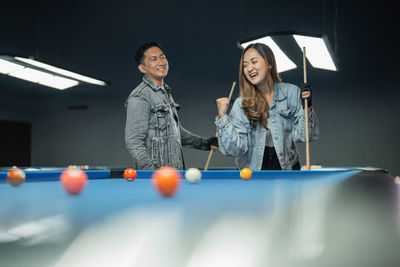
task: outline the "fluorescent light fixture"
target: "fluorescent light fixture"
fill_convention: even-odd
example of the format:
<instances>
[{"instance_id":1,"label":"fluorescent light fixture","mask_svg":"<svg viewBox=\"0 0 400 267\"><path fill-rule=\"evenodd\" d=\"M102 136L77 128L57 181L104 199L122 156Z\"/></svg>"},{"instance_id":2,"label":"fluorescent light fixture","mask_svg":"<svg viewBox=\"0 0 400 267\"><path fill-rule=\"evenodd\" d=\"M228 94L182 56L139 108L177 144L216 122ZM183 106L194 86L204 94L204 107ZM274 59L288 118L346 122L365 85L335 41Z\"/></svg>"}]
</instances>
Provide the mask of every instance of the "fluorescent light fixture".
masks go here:
<instances>
[{"instance_id":1,"label":"fluorescent light fixture","mask_svg":"<svg viewBox=\"0 0 400 267\"><path fill-rule=\"evenodd\" d=\"M294 69L297 67L295 63L288 58L288 57L273 40L270 36L268 36L264 37L258 38L248 42L240 43L240 46L244 49L249 45L253 43L262 43L270 47L274 54L277 66L277 70L279 73Z\"/></svg>"},{"instance_id":2,"label":"fluorescent light fixture","mask_svg":"<svg viewBox=\"0 0 400 267\"><path fill-rule=\"evenodd\" d=\"M77 80L96 85L104 86L107 84L106 83L100 80L99 80L85 76L72 72L59 68L31 59L23 58L19 57L15 57L15 59L46 70L49 71L68 77L73 78Z\"/></svg>"},{"instance_id":3,"label":"fluorescent light fixture","mask_svg":"<svg viewBox=\"0 0 400 267\"><path fill-rule=\"evenodd\" d=\"M317 37L313 36L300 35L294 34L293 36L301 50L305 47L306 55L307 59L314 68L318 68L333 71L337 71L338 69L335 63L334 56L330 47L329 42L326 36Z\"/></svg>"},{"instance_id":4,"label":"fluorescent light fixture","mask_svg":"<svg viewBox=\"0 0 400 267\"><path fill-rule=\"evenodd\" d=\"M2 73L17 78L47 86L57 89L62 90L75 86L82 82L102 86L107 86L106 82L69 71L28 58L6 55L0 55L0 73Z\"/></svg>"},{"instance_id":5,"label":"fluorescent light fixture","mask_svg":"<svg viewBox=\"0 0 400 267\"><path fill-rule=\"evenodd\" d=\"M53 76L45 79L41 79L43 80L39 81L39 84L55 88L56 89L62 90L75 86L79 84L79 82L70 79L57 76Z\"/></svg>"},{"instance_id":6,"label":"fluorescent light fixture","mask_svg":"<svg viewBox=\"0 0 400 267\"><path fill-rule=\"evenodd\" d=\"M62 90L75 86L79 84L77 81L57 76L41 71L29 68L24 68L7 74L10 76L28 81L35 83L37 83L57 89Z\"/></svg>"},{"instance_id":7,"label":"fluorescent light fixture","mask_svg":"<svg viewBox=\"0 0 400 267\"><path fill-rule=\"evenodd\" d=\"M6 60L0 59L0 73L7 74L14 71L21 69L25 68L21 65L15 64Z\"/></svg>"},{"instance_id":8,"label":"fluorescent light fixture","mask_svg":"<svg viewBox=\"0 0 400 267\"><path fill-rule=\"evenodd\" d=\"M28 81L35 83L37 83L42 79L47 79L53 76L49 74L44 72L29 68L25 68L9 73L10 76L14 77Z\"/></svg>"}]
</instances>

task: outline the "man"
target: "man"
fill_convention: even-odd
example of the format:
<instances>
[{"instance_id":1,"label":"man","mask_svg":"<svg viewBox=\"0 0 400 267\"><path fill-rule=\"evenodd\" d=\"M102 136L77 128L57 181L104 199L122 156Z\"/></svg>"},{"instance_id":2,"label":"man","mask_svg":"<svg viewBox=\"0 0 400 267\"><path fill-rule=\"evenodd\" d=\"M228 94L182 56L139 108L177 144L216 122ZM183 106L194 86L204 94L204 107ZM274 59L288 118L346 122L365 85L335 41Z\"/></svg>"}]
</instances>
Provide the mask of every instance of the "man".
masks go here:
<instances>
[{"instance_id":1,"label":"man","mask_svg":"<svg viewBox=\"0 0 400 267\"><path fill-rule=\"evenodd\" d=\"M206 138L196 135L183 128L180 123L177 111L180 107L174 100L171 94L171 88L163 81L168 72L168 62L165 55L162 50L160 44L156 42L144 43L136 52L135 57L139 70L143 75L143 81L131 93L126 101L127 113L125 135L126 146L133 158L133 168L141 170L151 170L156 169L162 166L171 166L181 170L185 168L181 147L185 146L203 150L216 149L218 144L217 137Z\"/></svg>"}]
</instances>

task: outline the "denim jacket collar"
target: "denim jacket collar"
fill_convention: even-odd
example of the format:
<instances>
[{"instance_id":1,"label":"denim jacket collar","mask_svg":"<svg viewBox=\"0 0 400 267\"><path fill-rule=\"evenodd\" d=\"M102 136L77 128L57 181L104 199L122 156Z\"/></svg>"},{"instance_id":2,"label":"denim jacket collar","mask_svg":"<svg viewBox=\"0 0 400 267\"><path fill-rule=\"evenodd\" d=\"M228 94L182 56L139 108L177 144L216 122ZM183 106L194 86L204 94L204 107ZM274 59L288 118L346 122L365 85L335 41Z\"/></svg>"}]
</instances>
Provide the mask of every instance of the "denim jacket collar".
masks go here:
<instances>
[{"instance_id":1,"label":"denim jacket collar","mask_svg":"<svg viewBox=\"0 0 400 267\"><path fill-rule=\"evenodd\" d=\"M283 92L281 88L281 84L279 83L275 83L274 86L274 97L275 99L280 101L286 99L284 98L288 98L287 97Z\"/></svg>"},{"instance_id":2,"label":"denim jacket collar","mask_svg":"<svg viewBox=\"0 0 400 267\"><path fill-rule=\"evenodd\" d=\"M152 89L156 91L160 90L164 90L168 92L171 92L171 88L165 83L164 84L164 88L162 88L155 83L151 80L145 76L143 74L143 82L144 82L149 85Z\"/></svg>"}]
</instances>

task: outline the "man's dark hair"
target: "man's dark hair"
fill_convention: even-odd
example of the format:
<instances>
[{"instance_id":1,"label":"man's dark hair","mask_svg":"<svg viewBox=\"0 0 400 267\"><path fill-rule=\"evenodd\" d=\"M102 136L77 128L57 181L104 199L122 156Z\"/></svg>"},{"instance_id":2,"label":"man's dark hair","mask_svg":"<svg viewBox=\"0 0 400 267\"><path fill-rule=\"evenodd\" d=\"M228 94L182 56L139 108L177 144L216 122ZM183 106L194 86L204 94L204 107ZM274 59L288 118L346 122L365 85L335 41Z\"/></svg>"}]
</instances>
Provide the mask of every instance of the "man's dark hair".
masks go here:
<instances>
[{"instance_id":1,"label":"man's dark hair","mask_svg":"<svg viewBox=\"0 0 400 267\"><path fill-rule=\"evenodd\" d=\"M135 58L137 65L142 64L143 64L144 56L145 51L150 48L153 47L157 47L161 49L162 51L162 46L160 43L156 42L147 42L142 45L137 49L135 54Z\"/></svg>"}]
</instances>

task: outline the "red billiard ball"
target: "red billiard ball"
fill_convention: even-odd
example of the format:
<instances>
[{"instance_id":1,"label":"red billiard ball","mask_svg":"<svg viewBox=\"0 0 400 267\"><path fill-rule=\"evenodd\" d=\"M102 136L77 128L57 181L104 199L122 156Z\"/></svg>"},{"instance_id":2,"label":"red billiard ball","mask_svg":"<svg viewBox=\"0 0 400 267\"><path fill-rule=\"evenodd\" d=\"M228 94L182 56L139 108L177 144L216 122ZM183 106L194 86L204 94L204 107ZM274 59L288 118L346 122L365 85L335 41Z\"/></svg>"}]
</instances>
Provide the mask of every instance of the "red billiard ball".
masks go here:
<instances>
[{"instance_id":1,"label":"red billiard ball","mask_svg":"<svg viewBox=\"0 0 400 267\"><path fill-rule=\"evenodd\" d=\"M153 184L160 194L165 197L169 197L173 195L177 190L179 187L182 176L175 168L169 167L162 167L158 169L153 173L152 178Z\"/></svg>"},{"instance_id":2,"label":"red billiard ball","mask_svg":"<svg viewBox=\"0 0 400 267\"><path fill-rule=\"evenodd\" d=\"M72 195L76 195L80 193L84 188L87 182L87 174L83 171L78 168L68 168L64 170L60 176L60 180L63 187L66 192Z\"/></svg>"},{"instance_id":3,"label":"red billiard ball","mask_svg":"<svg viewBox=\"0 0 400 267\"><path fill-rule=\"evenodd\" d=\"M127 168L124 172L124 177L127 181L131 181L135 180L135 179L137 175L137 173L135 169L131 168Z\"/></svg>"},{"instance_id":4,"label":"red billiard ball","mask_svg":"<svg viewBox=\"0 0 400 267\"><path fill-rule=\"evenodd\" d=\"M20 185L25 181L26 177L25 172L22 170L18 168L12 168L7 174L7 180L10 185L16 187Z\"/></svg>"}]
</instances>

